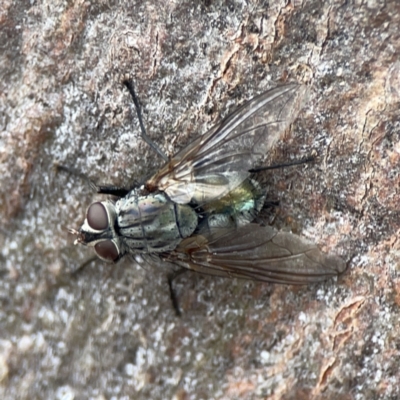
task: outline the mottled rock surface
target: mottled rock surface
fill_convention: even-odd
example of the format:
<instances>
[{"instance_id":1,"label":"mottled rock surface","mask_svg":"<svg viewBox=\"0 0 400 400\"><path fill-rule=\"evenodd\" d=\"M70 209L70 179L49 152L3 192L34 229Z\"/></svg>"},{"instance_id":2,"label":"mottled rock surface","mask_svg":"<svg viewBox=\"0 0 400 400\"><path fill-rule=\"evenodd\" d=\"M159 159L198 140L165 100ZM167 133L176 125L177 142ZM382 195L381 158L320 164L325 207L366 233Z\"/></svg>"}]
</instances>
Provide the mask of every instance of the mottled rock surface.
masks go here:
<instances>
[{"instance_id":1,"label":"mottled rock surface","mask_svg":"<svg viewBox=\"0 0 400 400\"><path fill-rule=\"evenodd\" d=\"M0 275L0 398L11 399L400 399L400 291L399 282L400 252L400 116L400 1L178 1L15 1L3 0L0 5ZM280 202L267 221L308 238L328 252L337 253L350 263L348 272L338 279L307 287L289 287L185 274L175 284L184 316L177 318L170 302L164 266L140 266L128 259L113 267L96 260L79 273L71 273L93 254L88 249L76 247L66 229L80 227L87 205L96 197L83 179L54 171L54 162L75 168L98 182L128 185L145 180L163 163L140 139L137 119L128 94L120 83L125 75L132 76L141 101L147 131L169 156L247 99L281 82L300 82L310 85L311 95L302 113L266 161L273 163L319 154L315 164L265 173L270 198Z\"/></svg>"}]
</instances>

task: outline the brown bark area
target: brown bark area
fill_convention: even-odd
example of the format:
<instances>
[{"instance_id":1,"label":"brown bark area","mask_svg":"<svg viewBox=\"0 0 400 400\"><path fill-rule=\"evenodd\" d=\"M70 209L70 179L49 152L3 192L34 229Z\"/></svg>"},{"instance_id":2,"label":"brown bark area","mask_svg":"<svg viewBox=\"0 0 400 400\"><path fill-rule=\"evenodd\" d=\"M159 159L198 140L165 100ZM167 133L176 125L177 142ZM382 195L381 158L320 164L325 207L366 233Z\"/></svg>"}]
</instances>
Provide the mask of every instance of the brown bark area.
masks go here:
<instances>
[{"instance_id":1,"label":"brown bark area","mask_svg":"<svg viewBox=\"0 0 400 400\"><path fill-rule=\"evenodd\" d=\"M400 5L398 1L253 1L199 2L141 1L121 3L113 1L24 2L20 1L0 3L0 212L2 223L0 229L0 395L1 399L85 398L186 399L399 399L400 241L399 185L400 181L400 61ZM307 287L288 287L186 274L177 280L177 291L184 315L177 319L170 303L164 268L154 271L126 259L114 268L97 261L75 276L70 272L91 255L90 250L74 247L66 228L78 227L93 196L84 180L53 171L54 161L78 169L98 182L130 185L152 174L163 164L138 137L138 123L129 97L120 82L127 74L133 77L142 106L148 133L170 156L241 102L277 83L297 81L311 85L311 95L302 113L267 160L271 163L318 153L315 165L276 171L265 176L272 199L281 201L273 217L275 226L296 232L349 261L349 271L337 280Z\"/></svg>"}]
</instances>

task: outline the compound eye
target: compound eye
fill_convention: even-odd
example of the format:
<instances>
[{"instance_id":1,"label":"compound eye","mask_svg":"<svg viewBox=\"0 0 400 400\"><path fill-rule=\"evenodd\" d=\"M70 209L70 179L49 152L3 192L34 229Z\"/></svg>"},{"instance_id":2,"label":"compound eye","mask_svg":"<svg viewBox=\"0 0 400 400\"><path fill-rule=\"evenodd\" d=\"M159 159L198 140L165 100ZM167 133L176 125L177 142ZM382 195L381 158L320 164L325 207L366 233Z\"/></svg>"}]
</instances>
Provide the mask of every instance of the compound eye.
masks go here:
<instances>
[{"instance_id":1,"label":"compound eye","mask_svg":"<svg viewBox=\"0 0 400 400\"><path fill-rule=\"evenodd\" d=\"M98 242L94 247L96 254L103 259L110 261L116 261L119 257L119 253L118 249L114 243L110 240L105 240Z\"/></svg>"},{"instance_id":2,"label":"compound eye","mask_svg":"<svg viewBox=\"0 0 400 400\"><path fill-rule=\"evenodd\" d=\"M87 221L90 227L95 230L103 230L107 229L109 225L108 220L108 218L106 210L103 204L99 202L96 202L91 204L87 212Z\"/></svg>"}]
</instances>

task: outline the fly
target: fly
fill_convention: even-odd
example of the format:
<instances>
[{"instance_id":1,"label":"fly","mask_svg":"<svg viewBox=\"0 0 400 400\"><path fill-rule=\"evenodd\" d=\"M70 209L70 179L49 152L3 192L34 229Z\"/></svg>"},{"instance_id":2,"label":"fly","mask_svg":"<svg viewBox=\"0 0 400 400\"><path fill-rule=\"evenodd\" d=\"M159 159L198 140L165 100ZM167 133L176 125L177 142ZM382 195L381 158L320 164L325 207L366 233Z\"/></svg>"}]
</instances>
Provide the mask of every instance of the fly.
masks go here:
<instances>
[{"instance_id":1,"label":"fly","mask_svg":"<svg viewBox=\"0 0 400 400\"><path fill-rule=\"evenodd\" d=\"M341 258L322 252L317 246L294 234L279 231L269 226L262 226L254 222L265 202L266 193L253 177L259 171L268 168L254 168L296 117L306 88L296 83L279 86L255 97L240 107L204 134L198 137L169 160L147 135L143 124L140 107L131 81L123 81L133 98L141 129L141 136L165 161L165 165L141 186L130 189L106 186L96 186L97 192L117 196L117 201L106 200L92 203L88 208L85 221L79 230L71 230L77 237L74 243L93 247L97 256L106 261L116 262L126 255L141 255L145 257L155 257L190 270L219 276L285 284L304 284L323 281L339 274L345 270L345 263Z\"/></svg>"}]
</instances>

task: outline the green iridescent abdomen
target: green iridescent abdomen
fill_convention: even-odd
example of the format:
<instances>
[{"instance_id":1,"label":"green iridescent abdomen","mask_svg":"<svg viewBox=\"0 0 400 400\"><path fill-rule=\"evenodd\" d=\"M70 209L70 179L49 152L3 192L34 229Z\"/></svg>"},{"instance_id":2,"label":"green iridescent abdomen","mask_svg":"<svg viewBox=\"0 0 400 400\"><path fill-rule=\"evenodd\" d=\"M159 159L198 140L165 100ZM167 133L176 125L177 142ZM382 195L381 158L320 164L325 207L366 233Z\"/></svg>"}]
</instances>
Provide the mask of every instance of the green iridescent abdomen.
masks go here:
<instances>
[{"instance_id":1,"label":"green iridescent abdomen","mask_svg":"<svg viewBox=\"0 0 400 400\"><path fill-rule=\"evenodd\" d=\"M258 182L252 179L246 179L238 186L222 197L218 199L208 202L201 207L206 218L206 223L204 220L203 225L207 224L209 228L223 228L243 226L253 221L263 207L265 200L265 193L261 188Z\"/></svg>"}]
</instances>

